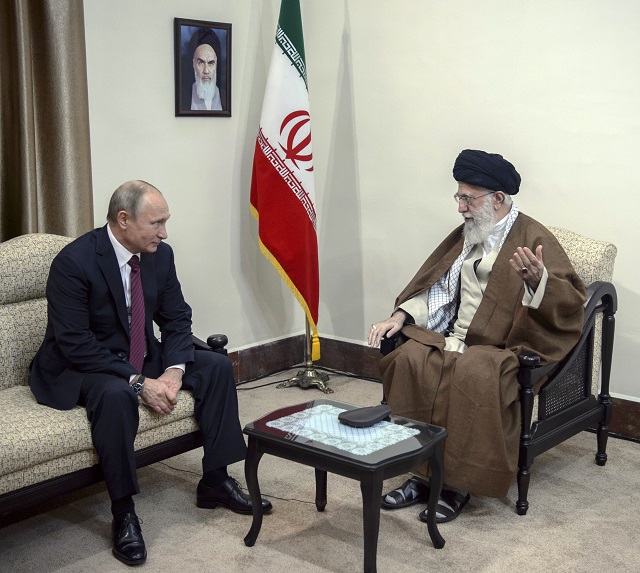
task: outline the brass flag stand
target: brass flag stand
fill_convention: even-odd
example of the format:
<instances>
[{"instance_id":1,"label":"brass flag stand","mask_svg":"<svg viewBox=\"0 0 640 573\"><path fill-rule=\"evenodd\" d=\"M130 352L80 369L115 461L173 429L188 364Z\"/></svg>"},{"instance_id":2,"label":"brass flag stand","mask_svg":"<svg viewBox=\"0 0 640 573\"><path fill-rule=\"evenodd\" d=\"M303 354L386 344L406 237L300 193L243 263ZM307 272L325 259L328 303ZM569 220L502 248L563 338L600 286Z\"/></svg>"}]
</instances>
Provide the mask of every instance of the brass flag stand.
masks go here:
<instances>
[{"instance_id":1,"label":"brass flag stand","mask_svg":"<svg viewBox=\"0 0 640 573\"><path fill-rule=\"evenodd\" d=\"M300 371L293 377L277 385L276 388L285 388L295 386L305 389L314 386L326 394L333 393L333 391L326 383L329 379L329 374L319 372L313 367L312 354L312 341L309 322L307 317L306 322L305 366L305 369Z\"/></svg>"}]
</instances>

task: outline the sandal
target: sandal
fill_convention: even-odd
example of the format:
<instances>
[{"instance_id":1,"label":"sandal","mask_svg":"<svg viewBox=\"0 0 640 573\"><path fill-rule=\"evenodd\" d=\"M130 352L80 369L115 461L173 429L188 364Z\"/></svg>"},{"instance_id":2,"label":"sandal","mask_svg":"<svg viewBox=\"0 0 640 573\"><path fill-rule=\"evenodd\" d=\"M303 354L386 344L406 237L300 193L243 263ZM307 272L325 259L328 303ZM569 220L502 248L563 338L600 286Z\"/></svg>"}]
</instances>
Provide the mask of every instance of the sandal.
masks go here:
<instances>
[{"instance_id":1,"label":"sandal","mask_svg":"<svg viewBox=\"0 0 640 573\"><path fill-rule=\"evenodd\" d=\"M409 479L401 486L385 495L381 499L381 507L385 509L397 509L405 507L424 501L428 501L430 492L430 488L428 484L414 477Z\"/></svg>"},{"instance_id":2,"label":"sandal","mask_svg":"<svg viewBox=\"0 0 640 573\"><path fill-rule=\"evenodd\" d=\"M470 499L470 494L451 490L443 490L436 506L436 523L445 523L453 520L459 515L462 508L467 504ZM428 521L427 517L428 507L419 514L419 519L424 522Z\"/></svg>"}]
</instances>

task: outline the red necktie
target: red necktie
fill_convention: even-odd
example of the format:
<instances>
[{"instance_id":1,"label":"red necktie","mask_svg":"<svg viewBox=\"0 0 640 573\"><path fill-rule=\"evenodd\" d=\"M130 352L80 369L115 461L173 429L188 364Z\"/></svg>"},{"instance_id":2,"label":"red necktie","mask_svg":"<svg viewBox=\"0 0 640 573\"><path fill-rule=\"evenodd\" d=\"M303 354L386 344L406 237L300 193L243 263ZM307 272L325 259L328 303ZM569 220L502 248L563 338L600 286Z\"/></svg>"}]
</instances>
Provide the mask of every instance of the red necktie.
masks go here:
<instances>
[{"instance_id":1,"label":"red necktie","mask_svg":"<svg viewBox=\"0 0 640 573\"><path fill-rule=\"evenodd\" d=\"M134 254L128 262L131 268L131 275L130 279L131 291L131 310L130 333L130 344L129 363L141 372L144 360L145 348L145 313L144 298L140 273L140 264L138 256Z\"/></svg>"}]
</instances>

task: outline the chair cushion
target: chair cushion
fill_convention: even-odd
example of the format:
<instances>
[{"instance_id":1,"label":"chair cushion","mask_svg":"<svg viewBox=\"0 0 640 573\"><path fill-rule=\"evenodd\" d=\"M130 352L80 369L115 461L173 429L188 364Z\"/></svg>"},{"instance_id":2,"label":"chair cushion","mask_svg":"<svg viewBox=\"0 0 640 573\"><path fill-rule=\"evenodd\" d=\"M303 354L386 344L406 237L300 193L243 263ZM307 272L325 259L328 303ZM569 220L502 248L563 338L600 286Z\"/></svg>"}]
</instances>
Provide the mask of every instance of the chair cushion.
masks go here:
<instances>
[{"instance_id":1,"label":"chair cushion","mask_svg":"<svg viewBox=\"0 0 640 573\"><path fill-rule=\"evenodd\" d=\"M585 285L588 286L597 281L611 281L617 252L617 248L611 243L586 237L572 231L557 227L548 227L557 239L567 254L576 272L580 277ZM602 316L598 316L596 320L591 393L595 395L599 394L600 380L600 369L602 330ZM536 396L534 402L534 422L537 418L538 406L538 397Z\"/></svg>"},{"instance_id":2,"label":"chair cushion","mask_svg":"<svg viewBox=\"0 0 640 573\"><path fill-rule=\"evenodd\" d=\"M548 227L557 239L567 254L575 270L587 287L596 281L611 281L617 252L617 248L611 243L586 237L572 231L557 227Z\"/></svg>"}]
</instances>

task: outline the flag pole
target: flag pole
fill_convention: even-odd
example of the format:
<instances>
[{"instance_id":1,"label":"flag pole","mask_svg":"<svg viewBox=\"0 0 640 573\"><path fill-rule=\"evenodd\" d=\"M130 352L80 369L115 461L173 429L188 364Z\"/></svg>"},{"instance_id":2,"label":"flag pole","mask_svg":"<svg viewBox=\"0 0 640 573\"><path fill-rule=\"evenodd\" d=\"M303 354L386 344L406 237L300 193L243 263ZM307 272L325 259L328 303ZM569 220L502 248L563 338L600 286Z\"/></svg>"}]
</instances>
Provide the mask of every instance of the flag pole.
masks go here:
<instances>
[{"instance_id":1,"label":"flag pole","mask_svg":"<svg viewBox=\"0 0 640 573\"><path fill-rule=\"evenodd\" d=\"M259 249L273 265L305 311L306 325L305 356L304 369L291 379L277 386L281 388L298 385L303 388L315 386L325 393L334 392L327 385L328 375L318 373L313 366L313 360L320 360L318 331L319 277L316 209L307 74L300 4L300 0L282 0L255 148L250 197L251 212L258 222Z\"/></svg>"},{"instance_id":2,"label":"flag pole","mask_svg":"<svg viewBox=\"0 0 640 573\"><path fill-rule=\"evenodd\" d=\"M319 372L313 367L312 354L312 341L310 325L308 318L306 318L305 363L305 369L300 371L293 377L277 385L276 388L285 388L294 386L298 386L304 389L314 386L326 394L333 393L333 391L326 383L329 379L328 374Z\"/></svg>"}]
</instances>

